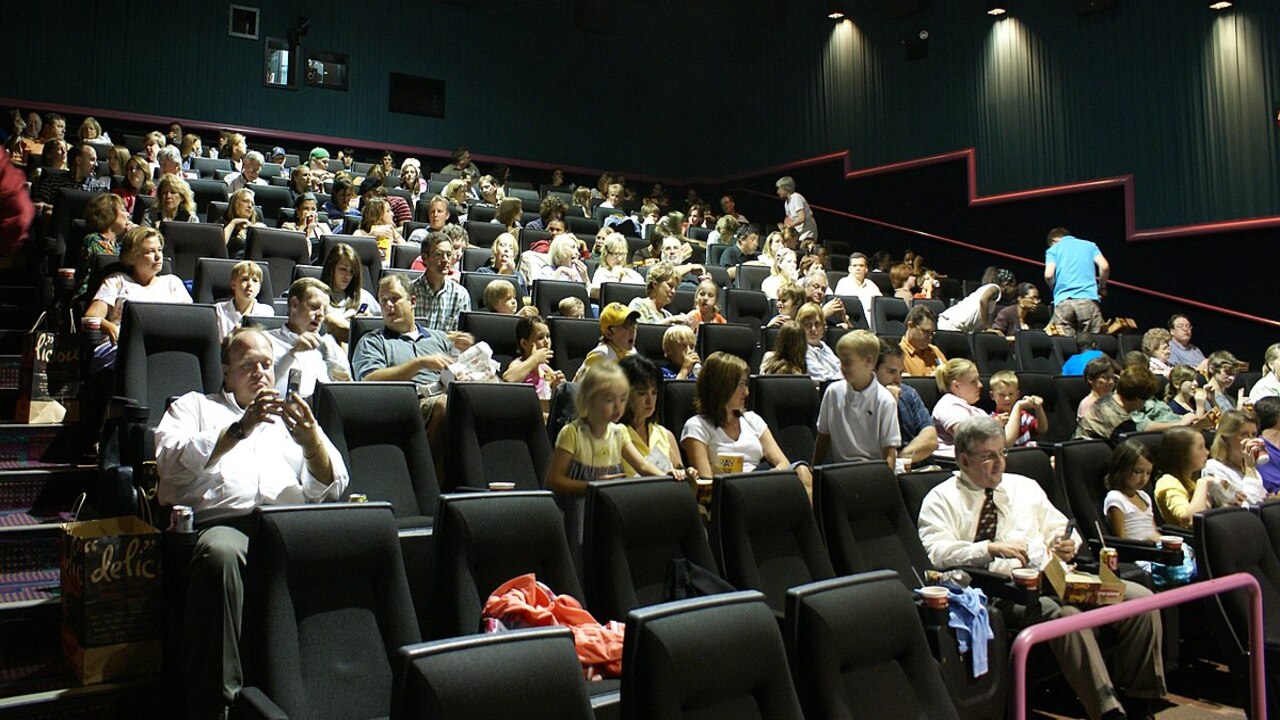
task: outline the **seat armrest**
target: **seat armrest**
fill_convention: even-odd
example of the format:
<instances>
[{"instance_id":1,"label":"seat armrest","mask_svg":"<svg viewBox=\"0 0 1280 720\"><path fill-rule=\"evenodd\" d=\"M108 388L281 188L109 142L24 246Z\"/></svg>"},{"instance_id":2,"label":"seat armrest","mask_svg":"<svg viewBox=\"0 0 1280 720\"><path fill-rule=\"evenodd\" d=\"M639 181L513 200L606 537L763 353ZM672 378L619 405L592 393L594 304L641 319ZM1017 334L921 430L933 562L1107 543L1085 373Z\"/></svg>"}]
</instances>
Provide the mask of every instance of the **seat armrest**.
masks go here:
<instances>
[{"instance_id":1,"label":"seat armrest","mask_svg":"<svg viewBox=\"0 0 1280 720\"><path fill-rule=\"evenodd\" d=\"M1132 563L1142 561L1159 563L1167 565L1180 565L1183 561L1183 554L1181 550L1164 550L1152 542L1146 541L1123 539L1106 536L1107 546L1117 550L1119 561ZM1090 538L1089 544L1096 556L1102 547L1102 542Z\"/></svg>"},{"instance_id":2,"label":"seat armrest","mask_svg":"<svg viewBox=\"0 0 1280 720\"><path fill-rule=\"evenodd\" d=\"M238 694L230 716L234 720L288 720L288 715L268 698L261 690L255 687L245 687Z\"/></svg>"},{"instance_id":3,"label":"seat armrest","mask_svg":"<svg viewBox=\"0 0 1280 720\"><path fill-rule=\"evenodd\" d=\"M1016 585L1010 577L981 568L969 567L957 568L969 574L972 580L972 586L981 589L990 598L999 598L1009 600L1026 605L1037 601L1039 593Z\"/></svg>"}]
</instances>

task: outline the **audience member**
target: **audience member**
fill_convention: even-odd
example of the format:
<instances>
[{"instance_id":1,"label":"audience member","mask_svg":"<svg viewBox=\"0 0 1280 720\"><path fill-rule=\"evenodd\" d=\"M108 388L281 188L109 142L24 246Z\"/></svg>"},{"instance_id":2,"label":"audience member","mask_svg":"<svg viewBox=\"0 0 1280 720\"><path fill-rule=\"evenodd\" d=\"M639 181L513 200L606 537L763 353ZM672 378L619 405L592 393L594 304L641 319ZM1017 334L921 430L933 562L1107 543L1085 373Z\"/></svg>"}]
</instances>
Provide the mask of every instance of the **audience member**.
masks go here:
<instances>
[{"instance_id":1,"label":"audience member","mask_svg":"<svg viewBox=\"0 0 1280 720\"><path fill-rule=\"evenodd\" d=\"M311 261L319 263L323 237L330 233L330 228L319 220L318 201L313 193L308 192L297 194L294 199L294 220L282 223L280 227L283 229L301 232L308 242Z\"/></svg>"},{"instance_id":2,"label":"audience member","mask_svg":"<svg viewBox=\"0 0 1280 720\"><path fill-rule=\"evenodd\" d=\"M194 512L198 535L192 553L187 581L183 634L187 706L190 717L222 717L240 689L242 676L238 644L243 598L241 576L248 552L252 510L259 505L296 504L341 499L349 481L343 458L320 427L307 404L296 395L285 398L276 393L271 341L257 328L236 329L222 345L223 391L207 395L195 390L172 402L155 431L159 502L165 505L189 505Z\"/></svg>"},{"instance_id":3,"label":"audience member","mask_svg":"<svg viewBox=\"0 0 1280 720\"><path fill-rule=\"evenodd\" d=\"M1243 388L1235 401L1226 394L1235 381L1236 374L1241 365L1240 361L1229 351L1222 350L1211 353L1208 357L1206 366L1208 379L1204 386L1209 404L1221 412L1235 409L1236 400L1243 400L1244 396Z\"/></svg>"},{"instance_id":4,"label":"audience member","mask_svg":"<svg viewBox=\"0 0 1280 720\"><path fill-rule=\"evenodd\" d=\"M447 420L447 397L440 383L440 372L449 366L460 352L470 347L473 341L470 335L459 333L451 335L416 321L416 292L405 275L394 273L382 277L378 285L378 298L385 326L380 331L366 333L357 342L351 362L354 378L363 381L411 381L417 386L423 419L438 474L442 471L441 462L444 450L442 443Z\"/></svg>"},{"instance_id":5,"label":"audience member","mask_svg":"<svg viewBox=\"0 0 1280 720\"><path fill-rule=\"evenodd\" d=\"M457 147L452 154L452 162L441 169L441 174L448 174L464 176L473 181L479 178L480 173L477 167L472 163L471 154L469 150L463 147Z\"/></svg>"},{"instance_id":6,"label":"audience member","mask_svg":"<svg viewBox=\"0 0 1280 720\"><path fill-rule=\"evenodd\" d=\"M632 355L621 360L618 365L625 375L630 385L628 400L620 422L627 430L634 447L645 459L662 473L669 473L672 469L683 470L686 481L693 483L697 476L696 469L684 467L676 437L670 430L659 423L657 411L657 397L662 388L663 374L651 360L639 355ZM627 475L638 475L637 469L624 459L623 468Z\"/></svg>"},{"instance_id":7,"label":"audience member","mask_svg":"<svg viewBox=\"0 0 1280 720\"><path fill-rule=\"evenodd\" d=\"M1084 378L1090 390L1089 394L1081 401L1077 408L1077 421L1085 416L1097 401L1108 396L1114 391L1117 375L1120 371L1120 366L1115 360L1105 355L1100 355L1087 363L1084 370Z\"/></svg>"},{"instance_id":8,"label":"audience member","mask_svg":"<svg viewBox=\"0 0 1280 720\"><path fill-rule=\"evenodd\" d=\"M1099 306L1100 299L1105 293L1110 271L1109 264L1095 243L1072 236L1066 228L1058 227L1049 232L1044 274L1045 282L1053 289L1054 312L1051 323L1060 328L1064 334L1073 335L1082 330L1097 333L1102 329L1102 318Z\"/></svg>"},{"instance_id":9,"label":"audience member","mask_svg":"<svg viewBox=\"0 0 1280 720\"><path fill-rule=\"evenodd\" d=\"M759 415L746 409L749 373L746 363L741 359L724 352L716 352L707 358L696 383L695 408L697 414L687 420L682 430L681 445L692 469L701 477L710 478L719 473L721 458L730 453L742 455L742 472L752 472L765 463L779 470L794 469L809 495L812 496L812 473L807 463L790 461L776 443L769 428Z\"/></svg>"},{"instance_id":10,"label":"audience member","mask_svg":"<svg viewBox=\"0 0 1280 720\"><path fill-rule=\"evenodd\" d=\"M413 210L405 199L396 195L389 195L387 191L385 174L381 166L375 166L361 184L358 191L360 196L361 206L373 199L380 199L389 205L392 217L392 226L398 230L402 226L413 219Z\"/></svg>"},{"instance_id":11,"label":"audience member","mask_svg":"<svg viewBox=\"0 0 1280 720\"><path fill-rule=\"evenodd\" d=\"M933 376L947 361L945 355L931 342L934 336L936 327L933 311L923 304L911 308L906 317L906 331L899 345L904 353L904 368L906 376Z\"/></svg>"},{"instance_id":12,"label":"audience member","mask_svg":"<svg viewBox=\"0 0 1280 720\"><path fill-rule=\"evenodd\" d=\"M1167 323L1167 328L1170 334L1170 357L1168 361L1172 364L1187 364L1204 373L1205 354L1195 345L1191 342L1192 334L1192 323L1187 315L1180 313L1173 313Z\"/></svg>"},{"instance_id":13,"label":"audience member","mask_svg":"<svg viewBox=\"0 0 1280 720\"><path fill-rule=\"evenodd\" d=\"M129 157L124 167L122 183L112 188L112 192L121 197L125 204L126 211L132 216L135 204L135 198L139 195L153 195L154 187L150 179L151 174L145 159L139 155L134 155Z\"/></svg>"},{"instance_id":14,"label":"audience member","mask_svg":"<svg viewBox=\"0 0 1280 720\"><path fill-rule=\"evenodd\" d=\"M599 317L599 325L601 333L600 344L586 355L573 381L578 382L588 367L602 361L611 361L616 362L625 357L636 353L635 342L637 331L637 323L640 317L640 312L616 302L612 302L602 308Z\"/></svg>"},{"instance_id":15,"label":"audience member","mask_svg":"<svg viewBox=\"0 0 1280 720\"><path fill-rule=\"evenodd\" d=\"M203 149L202 142L199 136L194 134L188 133L183 136L180 146L180 156L182 160L182 169L189 171L196 171L196 166L193 159L203 157Z\"/></svg>"},{"instance_id":16,"label":"audience member","mask_svg":"<svg viewBox=\"0 0 1280 720\"><path fill-rule=\"evenodd\" d=\"M779 289L776 303L777 313L766 324L767 328L778 327L787 322L793 320L800 307L805 304L806 298L804 290L795 284L784 284Z\"/></svg>"},{"instance_id":17,"label":"audience member","mask_svg":"<svg viewBox=\"0 0 1280 720\"><path fill-rule=\"evenodd\" d=\"M453 265L453 244L449 237L442 232L432 232L421 246L421 255L425 268L424 273L409 285L409 290L415 299L412 307L415 317L428 329L449 332L456 330L460 313L471 310L470 294L457 283L448 281L446 276Z\"/></svg>"},{"instance_id":18,"label":"audience member","mask_svg":"<svg viewBox=\"0 0 1280 720\"><path fill-rule=\"evenodd\" d=\"M498 279L490 282L484 287L483 300L486 311L499 314L514 315L519 308L515 288L508 280Z\"/></svg>"},{"instance_id":19,"label":"audience member","mask_svg":"<svg viewBox=\"0 0 1280 720\"><path fill-rule=\"evenodd\" d=\"M250 227L264 227L255 204L254 192L246 187L231 194L222 218L224 229L224 237L227 247L227 257L237 259L243 259Z\"/></svg>"},{"instance_id":20,"label":"audience member","mask_svg":"<svg viewBox=\"0 0 1280 720\"><path fill-rule=\"evenodd\" d=\"M231 298L215 304L219 325L220 339L225 339L235 328L240 326L245 316L275 316L274 307L269 303L258 303L257 298L261 286L263 275L261 266L256 262L249 260L243 260L235 264L231 271Z\"/></svg>"},{"instance_id":21,"label":"audience member","mask_svg":"<svg viewBox=\"0 0 1280 720\"><path fill-rule=\"evenodd\" d=\"M1149 369L1155 374L1167 377L1171 368L1170 361L1170 333L1162 328L1152 328L1144 333L1142 341L1142 351L1149 357Z\"/></svg>"},{"instance_id":22,"label":"audience member","mask_svg":"<svg viewBox=\"0 0 1280 720\"><path fill-rule=\"evenodd\" d=\"M96 148L92 144L83 142L72 147L69 156L71 178L75 188L89 192L106 192L110 190L111 179L107 177L100 177L96 176L98 159Z\"/></svg>"},{"instance_id":23,"label":"audience member","mask_svg":"<svg viewBox=\"0 0 1280 720\"><path fill-rule=\"evenodd\" d=\"M826 324L821 307L813 303L807 303L801 307L797 313L796 320L804 330L807 344L805 363L810 377L816 382L820 383L841 379L841 362L834 352L825 342Z\"/></svg>"},{"instance_id":24,"label":"audience member","mask_svg":"<svg viewBox=\"0 0 1280 720\"><path fill-rule=\"evenodd\" d=\"M727 272L731 280L736 280L738 265L745 263L760 264L758 251L760 234L758 228L753 225L741 225L733 235L734 244L724 250L719 263L727 268Z\"/></svg>"},{"instance_id":25,"label":"audience member","mask_svg":"<svg viewBox=\"0 0 1280 720\"><path fill-rule=\"evenodd\" d=\"M333 182L330 198L322 208L328 217L331 229L334 234L339 234L343 233L346 218L351 218L358 222L361 215L354 202L355 194L355 189L350 179L343 177L337 177Z\"/></svg>"},{"instance_id":26,"label":"audience member","mask_svg":"<svg viewBox=\"0 0 1280 720\"><path fill-rule=\"evenodd\" d=\"M1040 306L1041 300L1039 289L1032 283L1025 282L1017 284L1016 293L1016 302L1001 309L997 312L992 328L1006 336L1011 336L1022 330L1030 329L1029 322L1030 315Z\"/></svg>"},{"instance_id":27,"label":"audience member","mask_svg":"<svg viewBox=\"0 0 1280 720\"><path fill-rule=\"evenodd\" d=\"M972 417L989 417L989 413L976 405L980 401L983 387L976 365L967 359L957 358L948 361L938 368L935 378L939 390L943 393L933 408L932 417L938 440L937 456L950 459L955 457L954 434L957 426L963 421Z\"/></svg>"},{"instance_id":28,"label":"audience member","mask_svg":"<svg viewBox=\"0 0 1280 720\"><path fill-rule=\"evenodd\" d=\"M704 324L724 324L728 321L720 314L718 303L719 286L710 278L700 281L695 289L694 302L694 310L687 315L691 326L695 332Z\"/></svg>"},{"instance_id":29,"label":"audience member","mask_svg":"<svg viewBox=\"0 0 1280 720\"><path fill-rule=\"evenodd\" d=\"M1149 484L1153 468L1153 457L1145 444L1137 440L1131 439L1118 444L1114 451L1105 478L1108 491L1104 499L1103 509L1112 535L1121 538L1150 541L1158 540L1160 533L1156 526L1150 495L1143 489Z\"/></svg>"},{"instance_id":30,"label":"audience member","mask_svg":"<svg viewBox=\"0 0 1280 720\"><path fill-rule=\"evenodd\" d=\"M849 274L836 284L835 294L846 297L853 296L858 298L862 305L867 325L871 325L873 298L881 296L881 291L878 285L867 278L868 272L868 259L863 253L855 252L850 256L849 269ZM930 315L931 326L936 320Z\"/></svg>"},{"instance_id":31,"label":"audience member","mask_svg":"<svg viewBox=\"0 0 1280 720\"><path fill-rule=\"evenodd\" d=\"M992 374L989 380L990 393L995 405L995 416L1005 429L1007 447L1021 447L1034 444L1034 438L1048 432L1049 426L1043 407L1043 399L1036 395L1021 396L1018 377L1012 370L1002 370Z\"/></svg>"},{"instance_id":32,"label":"audience member","mask_svg":"<svg viewBox=\"0 0 1280 720\"><path fill-rule=\"evenodd\" d=\"M816 426L817 433L813 459L814 466L826 462L829 450L831 459L838 463L858 460L883 461L894 469L901 438L895 397L877 381L876 368L880 350L880 341L876 336L864 330L855 330L843 335L837 343L836 349L842 377L829 385L823 394Z\"/></svg>"},{"instance_id":33,"label":"audience member","mask_svg":"<svg viewBox=\"0 0 1280 720\"><path fill-rule=\"evenodd\" d=\"M779 327L773 349L765 353L762 359L760 371L764 375L781 374L789 374L808 375L806 360L808 344L805 330L798 322L788 319Z\"/></svg>"},{"instance_id":34,"label":"audience member","mask_svg":"<svg viewBox=\"0 0 1280 720\"><path fill-rule=\"evenodd\" d=\"M934 567L978 566L1005 575L1021 567L1039 568L1048 562L1072 562L1083 542L1078 533L1070 528L1066 517L1054 507L1035 480L1005 472L1004 432L993 418L972 418L955 428L955 456L960 472L929 492L923 503L919 520L919 536ZM1129 699L1153 699L1165 695L1162 650L1162 628L1159 612L1148 612L1114 623L1121 639L1112 660L1117 673L1114 684L1092 630L1079 631L1048 642L1061 668L1090 718L1125 718L1116 687L1124 688ZM1077 607L1060 604L1050 593L1041 593L1031 606L1021 605L1013 598L992 598L992 604L1002 612L1009 627L1016 628L1081 612ZM1124 581L1125 599L1149 597L1152 592L1137 583Z\"/></svg>"},{"instance_id":35,"label":"audience member","mask_svg":"<svg viewBox=\"0 0 1280 720\"><path fill-rule=\"evenodd\" d=\"M695 350L696 337L692 329L684 325L671 325L664 333L662 343L665 362L659 367L663 378L680 380L696 378L701 361Z\"/></svg>"},{"instance_id":36,"label":"audience member","mask_svg":"<svg viewBox=\"0 0 1280 720\"><path fill-rule=\"evenodd\" d=\"M894 289L894 296L902 300L910 305L915 296L916 282L916 277L911 266L906 263L899 263L892 266L889 271L890 284Z\"/></svg>"},{"instance_id":37,"label":"audience member","mask_svg":"<svg viewBox=\"0 0 1280 720\"><path fill-rule=\"evenodd\" d=\"M380 315L380 304L371 293L363 288L362 264L354 249L346 243L339 243L332 248L325 259L320 279L329 289L330 301L325 323L328 332L345 345L348 340L351 317Z\"/></svg>"},{"instance_id":38,"label":"audience member","mask_svg":"<svg viewBox=\"0 0 1280 720\"><path fill-rule=\"evenodd\" d=\"M619 423L627 407L630 393L627 377L615 362L596 363L586 370L578 382L574 398L577 418L563 427L557 436L544 487L559 495L580 495L585 493L588 482L625 477L624 461L641 475L652 476L665 474L636 448L626 428ZM682 469L673 466L666 473L678 481L684 482L686 476Z\"/></svg>"},{"instance_id":39,"label":"audience member","mask_svg":"<svg viewBox=\"0 0 1280 720\"><path fill-rule=\"evenodd\" d=\"M1202 473L1209 456L1202 433L1194 429L1178 427L1166 430L1162 437L1158 454L1160 469L1163 473L1155 484L1155 499L1164 522L1191 529L1194 515L1214 507L1214 494L1223 481ZM1239 504L1243 499L1243 493L1231 497L1231 504Z\"/></svg>"},{"instance_id":40,"label":"audience member","mask_svg":"<svg viewBox=\"0 0 1280 720\"><path fill-rule=\"evenodd\" d=\"M585 305L581 299L573 296L569 296L561 299L557 307L558 314L563 317L581 319L585 319Z\"/></svg>"},{"instance_id":41,"label":"audience member","mask_svg":"<svg viewBox=\"0 0 1280 720\"><path fill-rule=\"evenodd\" d=\"M638 297L631 300L629 308L637 313L640 322L658 324L689 324L688 314L673 314L667 308L674 299L679 281L679 276L675 266L667 262L661 262L652 267L646 277L646 297Z\"/></svg>"},{"instance_id":42,"label":"audience member","mask_svg":"<svg viewBox=\"0 0 1280 720\"><path fill-rule=\"evenodd\" d=\"M850 326L843 302L839 297L828 295L829 288L827 274L821 267L812 267L803 275L804 281L803 288L806 294L806 300L810 303L818 305L822 308L824 319L828 326L846 328Z\"/></svg>"},{"instance_id":43,"label":"audience member","mask_svg":"<svg viewBox=\"0 0 1280 720\"><path fill-rule=\"evenodd\" d=\"M1261 451L1251 447L1250 451L1254 454L1259 474L1269 497L1280 492L1280 397L1270 396L1259 399L1253 406L1262 442ZM1266 460L1262 460L1265 453Z\"/></svg>"},{"instance_id":44,"label":"audience member","mask_svg":"<svg viewBox=\"0 0 1280 720\"><path fill-rule=\"evenodd\" d=\"M1215 477L1223 482L1227 495L1242 494L1244 502L1250 505L1257 505L1267 499L1268 494L1258 470L1258 457L1263 452L1263 442L1258 435L1258 425L1253 416L1237 410L1223 413L1209 452L1210 457L1201 473L1205 476Z\"/></svg>"},{"instance_id":45,"label":"audience member","mask_svg":"<svg viewBox=\"0 0 1280 720\"><path fill-rule=\"evenodd\" d=\"M158 180L166 176L176 177L188 180L199 178L199 172L183 170L181 151L177 145L170 144L158 149L157 158L159 169L156 178ZM256 184L266 184L266 180L262 180Z\"/></svg>"},{"instance_id":46,"label":"audience member","mask_svg":"<svg viewBox=\"0 0 1280 720\"><path fill-rule=\"evenodd\" d=\"M415 159L406 157L401 166L399 181L399 188L406 190L410 195L409 204L415 207L425 189L421 176L420 163Z\"/></svg>"},{"instance_id":47,"label":"audience member","mask_svg":"<svg viewBox=\"0 0 1280 720\"><path fill-rule=\"evenodd\" d=\"M1007 270L997 270L995 282L984 284L937 316L937 329L967 333L980 332L988 330L996 314L995 306L1004 293L1011 293L1016 286L1012 273Z\"/></svg>"},{"instance_id":48,"label":"audience member","mask_svg":"<svg viewBox=\"0 0 1280 720\"><path fill-rule=\"evenodd\" d=\"M276 389L283 397L288 386L288 374L295 369L300 371L298 394L308 401L315 392L317 383L350 381L351 369L346 354L332 334L320 334L329 304L329 288L317 279L303 277L293 282L287 294L289 311L286 324L267 333L272 342L276 372Z\"/></svg>"},{"instance_id":49,"label":"audience member","mask_svg":"<svg viewBox=\"0 0 1280 720\"><path fill-rule=\"evenodd\" d=\"M120 255L117 243L122 234L133 226L125 209L124 201L120 196L109 193L102 193L91 198L86 207L85 219L87 228L92 232L84 238L82 272L83 282L80 288L82 294L87 288L88 278L93 268L94 257L101 254L112 255Z\"/></svg>"},{"instance_id":50,"label":"audience member","mask_svg":"<svg viewBox=\"0 0 1280 720\"><path fill-rule=\"evenodd\" d=\"M1082 376L1086 367L1093 360L1104 355L1102 351L1098 350L1096 341L1093 334L1087 331L1081 331L1075 336L1077 352L1064 362L1060 372L1062 376Z\"/></svg>"},{"instance_id":51,"label":"audience member","mask_svg":"<svg viewBox=\"0 0 1280 720\"><path fill-rule=\"evenodd\" d=\"M161 222L199 222L197 210L192 190L186 181L177 175L165 174L158 181L156 193L156 202L142 215L141 226L159 228Z\"/></svg>"},{"instance_id":52,"label":"audience member","mask_svg":"<svg viewBox=\"0 0 1280 720\"><path fill-rule=\"evenodd\" d=\"M100 325L105 339L94 350L91 368L94 372L114 365L116 349L119 339L120 323L125 303L131 301L162 303L190 304L192 300L181 279L174 275L162 275L164 239L156 229L136 227L125 232L119 240L119 256L123 270L107 276L98 288L84 315L102 318Z\"/></svg>"},{"instance_id":53,"label":"audience member","mask_svg":"<svg viewBox=\"0 0 1280 720\"><path fill-rule=\"evenodd\" d=\"M581 260L580 243L577 237L570 233L564 233L553 238L548 251L548 263L543 270L543 279L580 283L584 286L588 286L590 279L585 263Z\"/></svg>"},{"instance_id":54,"label":"audience member","mask_svg":"<svg viewBox=\"0 0 1280 720\"><path fill-rule=\"evenodd\" d=\"M502 233L495 239L491 248L491 257L476 272L502 275L514 285L517 297L522 301L530 295L527 284L523 275L519 269L519 258L518 245L515 237L509 233Z\"/></svg>"},{"instance_id":55,"label":"audience member","mask_svg":"<svg viewBox=\"0 0 1280 720\"><path fill-rule=\"evenodd\" d=\"M1274 343L1265 349L1263 367L1264 375L1250 390L1248 398L1251 403L1255 403L1265 397L1271 397L1280 396L1280 343Z\"/></svg>"},{"instance_id":56,"label":"audience member","mask_svg":"<svg viewBox=\"0 0 1280 720\"><path fill-rule=\"evenodd\" d=\"M798 284L798 271L795 252L784 247L778 249L773 256L771 274L763 280L760 288L769 299L776 301L778 290L784 284Z\"/></svg>"},{"instance_id":57,"label":"audience member","mask_svg":"<svg viewBox=\"0 0 1280 720\"><path fill-rule=\"evenodd\" d=\"M375 197L366 201L362 206L362 212L359 227L352 235L360 237L371 237L375 239L383 268L390 265L391 245L403 243L404 239L396 227L390 205L382 198Z\"/></svg>"},{"instance_id":58,"label":"audience member","mask_svg":"<svg viewBox=\"0 0 1280 720\"><path fill-rule=\"evenodd\" d=\"M1176 365L1170 371L1165 393L1165 399L1171 411L1178 415L1190 414L1204 416L1208 414L1209 408L1206 390L1198 385L1198 374L1190 365Z\"/></svg>"},{"instance_id":59,"label":"audience member","mask_svg":"<svg viewBox=\"0 0 1280 720\"><path fill-rule=\"evenodd\" d=\"M1073 437L1109 440L1118 433L1136 431L1136 420L1130 415L1143 409L1145 402L1153 397L1160 387L1154 375L1145 366L1129 365L1120 372L1115 382L1115 389L1111 394L1098 398L1081 418Z\"/></svg>"},{"instance_id":60,"label":"audience member","mask_svg":"<svg viewBox=\"0 0 1280 720\"><path fill-rule=\"evenodd\" d=\"M546 414L553 390L565 381L564 374L552 368L549 363L554 359L554 353L551 349L549 329L544 319L535 314L523 316L516 323L516 338L520 356L512 360L502 376L503 382L524 383L533 386L537 395L543 406L543 412Z\"/></svg>"},{"instance_id":61,"label":"audience member","mask_svg":"<svg viewBox=\"0 0 1280 720\"><path fill-rule=\"evenodd\" d=\"M876 379L895 398L902 445L897 454L897 464L904 472L926 461L938 448L937 431L933 426L931 414L917 391L909 385L902 383L903 367L903 352L900 346L879 337L879 352L876 368Z\"/></svg>"}]
</instances>

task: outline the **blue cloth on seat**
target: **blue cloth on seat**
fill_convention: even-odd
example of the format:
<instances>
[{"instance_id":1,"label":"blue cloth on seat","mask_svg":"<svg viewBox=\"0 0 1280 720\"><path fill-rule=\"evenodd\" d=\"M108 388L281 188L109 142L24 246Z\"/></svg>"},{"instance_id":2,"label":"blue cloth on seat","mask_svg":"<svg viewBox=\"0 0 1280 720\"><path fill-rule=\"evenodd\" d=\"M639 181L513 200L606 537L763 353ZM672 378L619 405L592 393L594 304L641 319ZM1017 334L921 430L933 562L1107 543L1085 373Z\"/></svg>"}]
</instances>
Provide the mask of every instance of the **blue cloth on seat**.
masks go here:
<instances>
[{"instance_id":1,"label":"blue cloth on seat","mask_svg":"<svg viewBox=\"0 0 1280 720\"><path fill-rule=\"evenodd\" d=\"M972 671L975 678L988 672L988 644L994 637L990 624L985 594L979 589L970 587L964 588L949 584L949 626L955 629L958 647L961 653L972 652Z\"/></svg>"}]
</instances>

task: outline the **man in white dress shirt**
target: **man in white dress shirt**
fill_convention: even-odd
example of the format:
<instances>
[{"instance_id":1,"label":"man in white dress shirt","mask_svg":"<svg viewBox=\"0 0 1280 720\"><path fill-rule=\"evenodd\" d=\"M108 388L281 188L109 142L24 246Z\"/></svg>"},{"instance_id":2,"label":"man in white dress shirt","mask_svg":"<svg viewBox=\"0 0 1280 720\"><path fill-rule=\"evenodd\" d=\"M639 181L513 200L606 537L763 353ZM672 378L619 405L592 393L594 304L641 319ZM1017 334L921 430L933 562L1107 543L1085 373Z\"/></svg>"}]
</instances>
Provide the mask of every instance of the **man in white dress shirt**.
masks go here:
<instances>
[{"instance_id":1,"label":"man in white dress shirt","mask_svg":"<svg viewBox=\"0 0 1280 720\"><path fill-rule=\"evenodd\" d=\"M291 285L287 296L289 307L288 320L284 326L267 332L273 346L277 392L283 396L286 389L290 370L296 368L302 371L298 391L305 400L313 396L317 383L351 380L351 369L346 355L331 334L318 334L330 307L328 286L314 278L300 278Z\"/></svg>"},{"instance_id":2,"label":"man in white dress shirt","mask_svg":"<svg viewBox=\"0 0 1280 720\"><path fill-rule=\"evenodd\" d=\"M1005 474L1004 430L993 418L964 419L955 430L956 461L961 471L929 492L921 508L917 529L933 566L941 568L961 566L981 567L1007 576L1020 567L1043 568L1048 562L1072 562L1082 541L1074 530L1067 534L1068 519L1053 506L1037 482L1021 475ZM1114 657L1116 675L1114 683L1092 631L1074 633L1047 643L1091 719L1127 717L1118 697L1118 688L1137 707L1165 694L1159 612L1150 612L1114 624L1120 638ZM994 599L992 604L1002 611L1010 627L1017 628L1081 612L1077 607L1062 605L1047 593L1039 596L1038 604L1025 606L1008 599ZM1125 598L1147 597L1152 593L1143 586L1125 581ZM1150 712L1143 706L1141 716Z\"/></svg>"},{"instance_id":3,"label":"man in white dress shirt","mask_svg":"<svg viewBox=\"0 0 1280 720\"><path fill-rule=\"evenodd\" d=\"M223 342L224 390L208 395L192 391L172 403L156 430L159 500L163 505L191 505L199 535L192 555L184 621L188 717L222 717L243 683L237 644L244 596L241 575L248 549L248 519L258 505L295 504L340 499L348 484L348 473L342 458L299 396L283 399L276 390L271 341L257 328L237 328Z\"/></svg>"}]
</instances>

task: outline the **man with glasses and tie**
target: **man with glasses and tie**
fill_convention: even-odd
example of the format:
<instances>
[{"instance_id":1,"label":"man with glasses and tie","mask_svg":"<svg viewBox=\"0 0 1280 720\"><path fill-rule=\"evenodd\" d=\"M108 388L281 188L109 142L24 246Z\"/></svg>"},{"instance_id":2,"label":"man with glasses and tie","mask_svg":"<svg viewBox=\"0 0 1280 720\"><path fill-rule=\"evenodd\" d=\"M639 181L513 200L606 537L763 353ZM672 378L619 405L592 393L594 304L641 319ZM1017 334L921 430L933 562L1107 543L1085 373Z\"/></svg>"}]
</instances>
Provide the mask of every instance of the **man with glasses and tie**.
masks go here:
<instances>
[{"instance_id":1,"label":"man with glasses and tie","mask_svg":"<svg viewBox=\"0 0 1280 720\"><path fill-rule=\"evenodd\" d=\"M924 499L918 522L918 533L933 565L939 568L962 566L980 567L1006 576L1021 567L1040 568L1052 561L1071 562L1083 541L1077 532L1068 528L1067 518L1053 506L1037 482L1027 477L1005 473L1004 429L992 418L971 418L958 424L954 433L958 473L933 489ZM1147 701L1166 694L1161 651L1161 621L1157 611L1122 620L1113 626L1120 638L1114 654L1114 683L1092 631L1077 632L1049 642L1063 673L1091 718L1127 718L1120 700L1121 691L1139 718L1148 715ZM1009 626L1015 629L1082 611L1043 594L1034 605L1020 605L1011 599L995 598L991 603L1002 611ZM1144 586L1125 581L1125 598L1149 597L1150 593Z\"/></svg>"}]
</instances>

